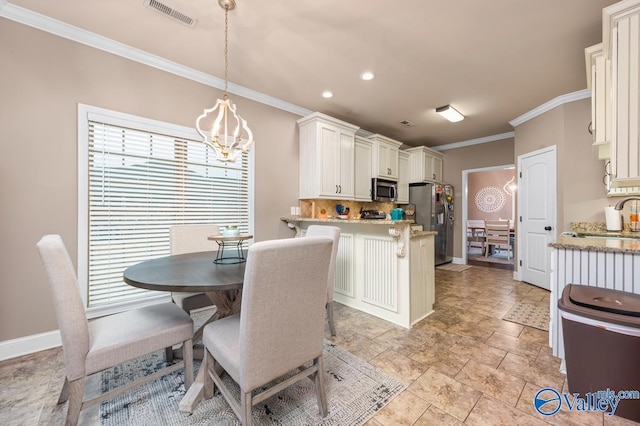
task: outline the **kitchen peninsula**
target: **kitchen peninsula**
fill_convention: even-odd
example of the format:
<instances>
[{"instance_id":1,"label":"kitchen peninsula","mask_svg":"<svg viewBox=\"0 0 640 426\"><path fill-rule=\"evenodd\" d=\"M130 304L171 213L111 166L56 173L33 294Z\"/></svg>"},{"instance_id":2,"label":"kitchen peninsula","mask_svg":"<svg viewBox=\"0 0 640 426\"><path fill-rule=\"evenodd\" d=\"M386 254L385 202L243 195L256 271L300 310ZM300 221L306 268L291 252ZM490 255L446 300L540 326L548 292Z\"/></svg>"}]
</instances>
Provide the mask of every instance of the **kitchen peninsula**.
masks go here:
<instances>
[{"instance_id":1,"label":"kitchen peninsula","mask_svg":"<svg viewBox=\"0 0 640 426\"><path fill-rule=\"evenodd\" d=\"M308 226L314 224L323 224L341 227L341 232L336 269L336 279L334 293L335 301L371 314L409 329L416 323L432 313L435 296L434 277L434 231L411 231L412 220L393 221L389 220L341 219L334 218L322 219L291 216L280 218L296 231L296 236L303 236Z\"/></svg>"},{"instance_id":2,"label":"kitchen peninsula","mask_svg":"<svg viewBox=\"0 0 640 426\"><path fill-rule=\"evenodd\" d=\"M575 284L619 290L640 295L640 237L639 233L621 232L613 233L604 231L604 223L598 229L592 228L586 228L584 223L571 223L575 236L562 235L549 245L552 249L551 254L551 267L550 330L549 337L554 356L561 358L564 366L564 347L562 326L557 303L566 285Z\"/></svg>"}]
</instances>

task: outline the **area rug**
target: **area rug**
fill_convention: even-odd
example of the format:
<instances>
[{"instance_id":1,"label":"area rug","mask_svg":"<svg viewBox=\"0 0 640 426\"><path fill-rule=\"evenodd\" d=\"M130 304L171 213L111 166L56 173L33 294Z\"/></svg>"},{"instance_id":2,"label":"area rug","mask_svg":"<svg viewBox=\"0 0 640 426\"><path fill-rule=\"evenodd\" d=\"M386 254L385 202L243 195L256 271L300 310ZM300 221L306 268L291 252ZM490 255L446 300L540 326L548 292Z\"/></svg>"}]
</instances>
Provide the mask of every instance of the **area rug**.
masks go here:
<instances>
[{"instance_id":1,"label":"area rug","mask_svg":"<svg viewBox=\"0 0 640 426\"><path fill-rule=\"evenodd\" d=\"M436 269L451 271L458 272L462 272L472 267L473 266L469 265L448 263L442 265L436 266Z\"/></svg>"},{"instance_id":2,"label":"area rug","mask_svg":"<svg viewBox=\"0 0 640 426\"><path fill-rule=\"evenodd\" d=\"M548 331L549 319L549 305L537 305L526 303L517 303L501 318L504 320L539 329L544 331Z\"/></svg>"},{"instance_id":3,"label":"area rug","mask_svg":"<svg viewBox=\"0 0 640 426\"><path fill-rule=\"evenodd\" d=\"M253 407L254 425L362 425L405 387L402 383L377 370L369 364L329 341L324 342L324 376L329 410L329 414L324 419L320 416L313 381L305 379ZM201 401L191 415L179 412L178 404L185 392L182 373L178 371L101 404L100 409L100 426L140 425L239 425L239 422L222 396L218 394L211 399ZM158 352L106 371L102 373L102 393L119 386L138 374L152 372L164 365L163 354ZM239 388L227 374L223 377L238 398Z\"/></svg>"}]
</instances>

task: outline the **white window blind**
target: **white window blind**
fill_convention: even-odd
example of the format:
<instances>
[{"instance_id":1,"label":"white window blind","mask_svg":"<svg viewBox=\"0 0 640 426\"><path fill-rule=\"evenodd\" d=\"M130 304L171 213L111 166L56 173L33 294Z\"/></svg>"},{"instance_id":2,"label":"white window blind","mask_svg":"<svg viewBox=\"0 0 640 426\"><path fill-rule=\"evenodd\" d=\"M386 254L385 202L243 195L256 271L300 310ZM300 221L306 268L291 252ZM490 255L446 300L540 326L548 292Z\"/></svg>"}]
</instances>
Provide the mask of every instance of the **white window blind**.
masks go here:
<instances>
[{"instance_id":1,"label":"white window blind","mask_svg":"<svg viewBox=\"0 0 640 426\"><path fill-rule=\"evenodd\" d=\"M124 304L158 296L158 292L152 292L127 285L122 279L123 271L129 266L144 260L169 254L169 227L175 224L215 223L221 226L237 224L241 233L249 233L249 154L245 154L235 163L223 163L216 160L211 149L200 141L168 134L166 126L158 126L162 133L153 131L143 125L136 128L134 119L123 125L87 119L88 204L86 301L88 309Z\"/></svg>"}]
</instances>

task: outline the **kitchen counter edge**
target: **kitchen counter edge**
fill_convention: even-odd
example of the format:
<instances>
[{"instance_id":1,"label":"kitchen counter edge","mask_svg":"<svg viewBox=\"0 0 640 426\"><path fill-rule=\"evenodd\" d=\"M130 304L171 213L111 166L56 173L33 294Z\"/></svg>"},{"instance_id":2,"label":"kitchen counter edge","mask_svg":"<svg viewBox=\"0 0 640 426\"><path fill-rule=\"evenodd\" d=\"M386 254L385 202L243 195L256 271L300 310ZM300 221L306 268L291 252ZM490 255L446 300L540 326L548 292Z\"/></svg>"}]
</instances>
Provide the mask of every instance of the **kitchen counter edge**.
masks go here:
<instances>
[{"instance_id":1,"label":"kitchen counter edge","mask_svg":"<svg viewBox=\"0 0 640 426\"><path fill-rule=\"evenodd\" d=\"M288 223L310 222L319 223L351 224L383 225L392 226L409 226L415 223L413 220L403 220L397 221L382 219L347 219L329 218L327 219L290 217L282 217L281 220ZM411 231L410 237L411 239L437 235L437 232L433 231Z\"/></svg>"},{"instance_id":2,"label":"kitchen counter edge","mask_svg":"<svg viewBox=\"0 0 640 426\"><path fill-rule=\"evenodd\" d=\"M636 240L623 240L614 238L608 239L582 237L578 238L570 236L561 235L553 242L548 245L550 247L562 249L568 249L619 253L640 254L640 239Z\"/></svg>"},{"instance_id":3,"label":"kitchen counter edge","mask_svg":"<svg viewBox=\"0 0 640 426\"><path fill-rule=\"evenodd\" d=\"M392 225L410 225L416 223L412 220L398 220L398 221L383 219L349 219L329 218L325 219L313 218L303 218L292 216L282 217L281 220L287 222L310 222L333 223L365 224Z\"/></svg>"}]
</instances>

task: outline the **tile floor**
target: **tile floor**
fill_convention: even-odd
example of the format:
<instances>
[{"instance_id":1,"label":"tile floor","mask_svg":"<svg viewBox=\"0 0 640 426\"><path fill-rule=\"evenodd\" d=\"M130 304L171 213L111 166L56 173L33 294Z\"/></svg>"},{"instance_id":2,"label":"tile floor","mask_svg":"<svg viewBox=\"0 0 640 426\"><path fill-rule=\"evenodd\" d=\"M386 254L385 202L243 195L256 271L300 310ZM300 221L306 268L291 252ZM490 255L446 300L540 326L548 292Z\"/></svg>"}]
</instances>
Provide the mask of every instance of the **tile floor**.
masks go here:
<instances>
[{"instance_id":1,"label":"tile floor","mask_svg":"<svg viewBox=\"0 0 640 426\"><path fill-rule=\"evenodd\" d=\"M579 413L562 410L554 416L545 418L537 413L532 405L533 395L544 386L566 391L566 378L559 371L559 360L551 355L547 332L501 320L502 316L518 301L549 304L549 295L547 291L513 280L511 271L475 266L465 272L436 271L436 312L409 331L340 304L335 309L338 336L333 339L338 344L404 383L407 388L367 422L365 426L396 425L544 425L628 425L637 424L627 420L598 413ZM50 425L63 423L66 405L57 406L56 401L63 379L63 362L61 349L52 349L35 354L0 362L0 425ZM96 424L94 415L82 413L81 424Z\"/></svg>"}]
</instances>

